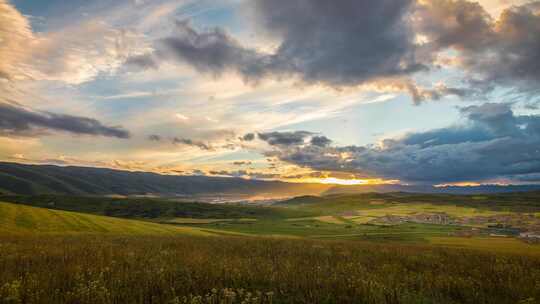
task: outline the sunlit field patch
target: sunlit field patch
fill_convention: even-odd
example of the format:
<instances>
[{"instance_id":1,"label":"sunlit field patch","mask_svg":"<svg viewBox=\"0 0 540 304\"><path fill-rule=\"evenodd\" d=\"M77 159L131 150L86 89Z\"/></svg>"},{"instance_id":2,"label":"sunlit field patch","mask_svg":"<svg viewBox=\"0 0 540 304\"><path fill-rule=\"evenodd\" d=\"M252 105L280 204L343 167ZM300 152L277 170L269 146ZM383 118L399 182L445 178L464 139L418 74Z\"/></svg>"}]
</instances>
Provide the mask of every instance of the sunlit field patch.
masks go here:
<instances>
[{"instance_id":1,"label":"sunlit field patch","mask_svg":"<svg viewBox=\"0 0 540 304\"><path fill-rule=\"evenodd\" d=\"M333 216L318 216L320 217L315 217L315 219L321 221L321 222L337 224L343 224L347 223L345 222L341 219L339 217Z\"/></svg>"},{"instance_id":2,"label":"sunlit field patch","mask_svg":"<svg viewBox=\"0 0 540 304\"><path fill-rule=\"evenodd\" d=\"M163 225L147 222L86 214L32 207L0 202L0 233L19 234L82 234L86 233L109 234L133 234L137 235L154 234L169 234L210 235L213 234L200 229L187 227L178 227L170 225Z\"/></svg>"}]
</instances>

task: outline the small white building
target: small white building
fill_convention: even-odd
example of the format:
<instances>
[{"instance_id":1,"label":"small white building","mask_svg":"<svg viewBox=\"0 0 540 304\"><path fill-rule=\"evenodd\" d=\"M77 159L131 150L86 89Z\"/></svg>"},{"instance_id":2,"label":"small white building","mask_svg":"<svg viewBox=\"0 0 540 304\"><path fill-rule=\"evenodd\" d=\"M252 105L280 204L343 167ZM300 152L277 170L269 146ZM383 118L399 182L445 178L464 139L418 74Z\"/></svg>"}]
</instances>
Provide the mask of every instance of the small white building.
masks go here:
<instances>
[{"instance_id":1,"label":"small white building","mask_svg":"<svg viewBox=\"0 0 540 304\"><path fill-rule=\"evenodd\" d=\"M540 232L523 232L519 234L520 239L521 238L530 239L535 239L540 240Z\"/></svg>"}]
</instances>

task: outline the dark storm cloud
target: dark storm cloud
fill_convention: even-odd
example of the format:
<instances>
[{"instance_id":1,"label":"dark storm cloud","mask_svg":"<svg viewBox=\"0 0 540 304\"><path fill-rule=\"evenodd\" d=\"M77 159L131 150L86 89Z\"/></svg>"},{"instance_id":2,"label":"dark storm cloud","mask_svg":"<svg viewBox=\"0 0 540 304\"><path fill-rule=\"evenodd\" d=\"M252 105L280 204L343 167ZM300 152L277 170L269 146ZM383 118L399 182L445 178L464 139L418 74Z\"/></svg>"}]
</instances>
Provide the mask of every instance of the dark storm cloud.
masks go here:
<instances>
[{"instance_id":1,"label":"dark storm cloud","mask_svg":"<svg viewBox=\"0 0 540 304\"><path fill-rule=\"evenodd\" d=\"M382 146L319 147L312 145L285 148L281 147L268 153L284 161L322 171L337 171L353 173L359 177L376 177L388 179L398 179L406 182L421 183L436 183L466 181L479 181L497 178L510 178L516 180L530 178L540 173L540 115L515 115L508 104L494 104L488 103L480 106L473 106L462 109L461 112L466 120L465 124L425 132L411 133L401 138L384 140Z\"/></svg>"},{"instance_id":2,"label":"dark storm cloud","mask_svg":"<svg viewBox=\"0 0 540 304\"><path fill-rule=\"evenodd\" d=\"M496 58L491 59L482 57L489 54L480 54L475 57L477 63L472 66L484 74L487 81L494 81L501 84L518 84L520 88L536 90L540 89L540 11L533 12L532 10L526 7L517 7L505 11L496 26L497 39L490 49L496 53Z\"/></svg>"},{"instance_id":3,"label":"dark storm cloud","mask_svg":"<svg viewBox=\"0 0 540 304\"><path fill-rule=\"evenodd\" d=\"M257 0L249 2L261 26L271 34L278 36L283 40L275 54L279 61L290 63L295 71L307 82L324 83L337 86L346 85L355 85L381 77L407 74L423 68L414 59L413 35L408 22L408 14L413 1L403 0L362 1L352 0L339 1L285 0L272 1Z\"/></svg>"},{"instance_id":4,"label":"dark storm cloud","mask_svg":"<svg viewBox=\"0 0 540 304\"><path fill-rule=\"evenodd\" d=\"M305 143L305 139L312 135L313 133L305 131L295 131L293 132L276 132L258 133L258 137L262 140L273 146L290 146L301 145Z\"/></svg>"},{"instance_id":5,"label":"dark storm cloud","mask_svg":"<svg viewBox=\"0 0 540 304\"><path fill-rule=\"evenodd\" d=\"M106 126L97 120L91 118L46 112L42 112L32 111L25 108L3 103L0 103L0 134L9 135L36 135L50 130L67 132L76 134L101 136L123 138L130 138L129 132L117 126Z\"/></svg>"},{"instance_id":6,"label":"dark storm cloud","mask_svg":"<svg viewBox=\"0 0 540 304\"><path fill-rule=\"evenodd\" d=\"M493 38L492 23L493 21L490 16L479 3L462 0L432 0L418 4L415 10L416 24L416 30L426 36L430 39L429 46L435 49L434 51L450 47L454 47L460 50L468 50L477 49L488 45Z\"/></svg>"},{"instance_id":7,"label":"dark storm cloud","mask_svg":"<svg viewBox=\"0 0 540 304\"><path fill-rule=\"evenodd\" d=\"M339 87L373 83L403 82L394 89L409 93L416 103L427 100L437 100L450 95L462 98L482 95L491 91L498 85L524 92L537 92L540 88L540 8L537 2L505 9L498 20L493 19L479 3L462 0L431 0L419 2L412 0L359 1L355 0L331 1L307 0L253 0L246 3L258 26L266 33L276 38L279 44L273 53L266 53L243 44L220 28L197 30L186 21L178 22L173 34L157 43L156 54L145 55L129 59L132 63L146 68L157 66L156 58L184 62L203 72L218 76L225 72L238 72L246 81L255 83L263 78L297 78L307 83ZM429 88L419 88L409 77L416 72L432 69L444 62L461 67L467 74L457 85ZM427 43L420 44L415 40L419 35L427 38ZM448 50L455 50L456 57L452 59L447 58Z\"/></svg>"},{"instance_id":8,"label":"dark storm cloud","mask_svg":"<svg viewBox=\"0 0 540 304\"><path fill-rule=\"evenodd\" d=\"M204 32L198 32L186 21L176 23L175 31L173 35L160 41L159 49L162 55L167 58L188 63L201 72L209 73L218 76L227 71L238 71L248 79L257 79L263 76L267 69L266 67L268 58L254 50L243 47L240 43L230 36L224 30L217 28Z\"/></svg>"},{"instance_id":9,"label":"dark storm cloud","mask_svg":"<svg viewBox=\"0 0 540 304\"><path fill-rule=\"evenodd\" d=\"M217 75L227 71L239 72L247 81L256 81L263 77L296 76L309 83L321 83L333 86L344 86L355 85L383 77L405 75L425 68L414 59L414 37L407 19L413 0L392 0L370 1L347 0L341 1L283 0L270 1L255 0L248 3L258 23L271 34L279 37L282 41L275 53L269 54L244 46L221 29L217 28L204 31L197 31L187 22L178 22L174 34L160 42L158 49L164 57L179 60L191 65L199 71Z\"/></svg>"}]
</instances>

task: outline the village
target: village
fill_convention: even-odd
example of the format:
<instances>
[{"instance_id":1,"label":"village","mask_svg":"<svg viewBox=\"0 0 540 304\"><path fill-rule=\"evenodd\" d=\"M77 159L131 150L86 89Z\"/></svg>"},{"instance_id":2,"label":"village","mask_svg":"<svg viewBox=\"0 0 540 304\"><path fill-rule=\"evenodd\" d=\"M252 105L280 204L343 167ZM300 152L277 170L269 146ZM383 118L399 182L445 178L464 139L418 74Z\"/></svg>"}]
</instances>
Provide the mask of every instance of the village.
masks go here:
<instances>
[{"instance_id":1,"label":"village","mask_svg":"<svg viewBox=\"0 0 540 304\"><path fill-rule=\"evenodd\" d=\"M484 216L471 216L455 217L443 212L436 212L432 213L420 213L408 215L393 215L389 214L379 217L368 222L369 224L384 225L397 225L407 223L434 224L439 225L455 225L471 228L457 232L456 236L470 236L486 234L495 237L516 237L524 241L531 243L540 243L540 218L532 214L525 213L503 214Z\"/></svg>"}]
</instances>

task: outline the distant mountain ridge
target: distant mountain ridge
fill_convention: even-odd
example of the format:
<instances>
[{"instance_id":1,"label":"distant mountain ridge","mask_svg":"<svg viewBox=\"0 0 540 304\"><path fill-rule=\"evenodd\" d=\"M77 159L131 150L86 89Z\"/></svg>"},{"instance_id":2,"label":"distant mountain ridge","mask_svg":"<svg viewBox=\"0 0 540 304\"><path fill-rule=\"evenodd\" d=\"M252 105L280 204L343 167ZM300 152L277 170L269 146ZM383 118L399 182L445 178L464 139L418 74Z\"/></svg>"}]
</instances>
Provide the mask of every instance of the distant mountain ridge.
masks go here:
<instances>
[{"instance_id":1,"label":"distant mountain ridge","mask_svg":"<svg viewBox=\"0 0 540 304\"><path fill-rule=\"evenodd\" d=\"M90 195L153 195L170 196L214 194L226 194L251 195L269 193L281 193L285 195L299 195L305 193L321 193L327 190L332 186L319 184L296 184L274 181L249 180L240 178L197 176L164 175L148 172L134 172L103 168L68 166L44 165L34 165L5 162L0 162L0 192L7 194L22 194L26 195L41 194Z\"/></svg>"},{"instance_id":2,"label":"distant mountain ridge","mask_svg":"<svg viewBox=\"0 0 540 304\"><path fill-rule=\"evenodd\" d=\"M0 193L29 195L42 194L85 195L119 195L130 196L143 195L176 196L217 195L223 194L253 196L260 195L277 196L318 195L340 193L391 192L443 193L464 194L495 193L526 191L540 191L540 185L519 185L507 186L487 185L472 187L435 187L427 185L414 186L402 185L376 185L354 186L340 186L324 184L311 184L291 183L276 181L251 180L239 178L196 176L163 175L147 172L134 172L103 168L68 166L42 165L34 165L6 162L0 162Z\"/></svg>"}]
</instances>

